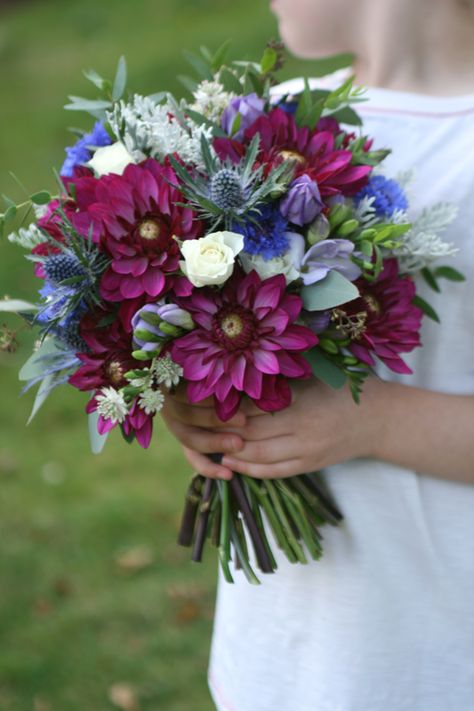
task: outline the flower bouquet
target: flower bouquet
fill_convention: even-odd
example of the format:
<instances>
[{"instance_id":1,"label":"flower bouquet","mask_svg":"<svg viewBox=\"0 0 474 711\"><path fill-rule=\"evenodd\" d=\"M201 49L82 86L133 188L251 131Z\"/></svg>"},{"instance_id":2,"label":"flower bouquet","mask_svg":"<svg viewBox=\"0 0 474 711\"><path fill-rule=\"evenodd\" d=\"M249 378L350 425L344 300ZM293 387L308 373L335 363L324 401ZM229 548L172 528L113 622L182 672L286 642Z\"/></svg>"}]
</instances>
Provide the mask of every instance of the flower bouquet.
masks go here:
<instances>
[{"instance_id":1,"label":"flower bouquet","mask_svg":"<svg viewBox=\"0 0 474 711\"><path fill-rule=\"evenodd\" d=\"M275 74L281 63L281 47L270 43L259 63L226 60L227 45L213 55L206 50L192 60L201 81L184 79L192 99L178 101L168 93L126 96L126 66L121 58L114 83L92 71L85 74L102 94L95 100L72 97L67 109L86 111L96 119L95 125L70 148L59 175L57 195L41 190L20 205L9 199L0 224L7 227L21 209L34 207L36 220L9 237L27 249L42 285L38 304L4 300L0 309L18 312L41 331L37 348L19 374L29 387L39 383L32 416L55 386L66 383L91 394L87 406L93 450L99 453L110 430L118 428L127 441L149 447L154 416L159 412L167 392L183 380L191 404L212 396L219 419L229 421L245 396L265 412L274 412L291 405L291 381L314 377L337 389L347 385L357 402L364 382L378 360L397 373L410 372L401 355L420 345L419 331L423 310L435 319L436 314L416 293L412 272L421 271L431 284L439 277L463 278L447 266L431 270L432 257L454 252L436 233L454 216L450 206L438 206L411 224L407 216L408 203L402 184L382 174L379 166L390 151L374 149L353 106L365 98L350 78L333 91L305 87L298 96L279 94ZM217 481L194 475L187 493L179 543L192 547L192 558L199 561L208 538L218 547L225 578L232 582L230 561L242 569L250 582L258 582L254 567L268 574L276 569L273 544L279 546L290 561L303 563L322 554L320 526L338 523L342 517L314 472L286 479L260 481L236 474L230 481ZM420 251L420 233L426 235L431 213L432 236Z\"/></svg>"}]
</instances>

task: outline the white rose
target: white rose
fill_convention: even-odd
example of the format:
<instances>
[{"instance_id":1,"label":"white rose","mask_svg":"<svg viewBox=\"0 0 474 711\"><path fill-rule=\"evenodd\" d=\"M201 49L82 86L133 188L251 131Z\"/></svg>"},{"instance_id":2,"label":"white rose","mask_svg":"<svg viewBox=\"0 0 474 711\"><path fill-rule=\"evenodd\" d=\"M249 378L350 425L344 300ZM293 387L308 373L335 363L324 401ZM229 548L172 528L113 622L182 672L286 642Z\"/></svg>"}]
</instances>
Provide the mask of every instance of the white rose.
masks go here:
<instances>
[{"instance_id":1,"label":"white rose","mask_svg":"<svg viewBox=\"0 0 474 711\"><path fill-rule=\"evenodd\" d=\"M289 248L287 252L280 256L267 260L259 255L253 255L243 252L239 255L239 259L246 274L254 269L262 280L269 278L278 274L284 274L287 285L300 277L300 266L304 254L305 244L304 238L299 233L287 232L286 234L289 244Z\"/></svg>"},{"instance_id":2,"label":"white rose","mask_svg":"<svg viewBox=\"0 0 474 711\"><path fill-rule=\"evenodd\" d=\"M212 233L202 238L186 240L181 244L181 251L184 257L184 261L180 261L180 265L184 273L194 286L199 287L210 285L218 285L224 283L232 274L236 255L243 249L244 240L242 235L227 231Z\"/></svg>"},{"instance_id":3,"label":"white rose","mask_svg":"<svg viewBox=\"0 0 474 711\"><path fill-rule=\"evenodd\" d=\"M128 164L136 162L121 142L117 142L108 146L102 147L96 150L92 159L87 163L94 171L98 177L110 173L121 175Z\"/></svg>"}]
</instances>

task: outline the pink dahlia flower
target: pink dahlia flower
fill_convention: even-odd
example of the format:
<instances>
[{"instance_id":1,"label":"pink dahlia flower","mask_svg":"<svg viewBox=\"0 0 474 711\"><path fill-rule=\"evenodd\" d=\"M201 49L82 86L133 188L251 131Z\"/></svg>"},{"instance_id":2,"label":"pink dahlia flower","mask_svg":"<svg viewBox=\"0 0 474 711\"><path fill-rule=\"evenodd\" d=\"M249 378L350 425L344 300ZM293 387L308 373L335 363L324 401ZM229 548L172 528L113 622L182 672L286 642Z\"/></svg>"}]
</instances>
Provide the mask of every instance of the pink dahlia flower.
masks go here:
<instances>
[{"instance_id":1,"label":"pink dahlia flower","mask_svg":"<svg viewBox=\"0 0 474 711\"><path fill-rule=\"evenodd\" d=\"M398 264L396 259L387 259L384 264L384 268L376 282L371 284L362 279L355 282L361 294L359 298L333 312L333 317L340 319L341 324L354 339L349 348L353 354L363 362L375 366L374 354L394 372L407 374L413 372L398 354L410 352L416 347L421 345L419 333L422 316L421 310L412 303L416 291L414 283L411 278L398 276Z\"/></svg>"},{"instance_id":2,"label":"pink dahlia flower","mask_svg":"<svg viewBox=\"0 0 474 711\"><path fill-rule=\"evenodd\" d=\"M88 314L82 319L80 333L90 350L86 353L78 353L77 356L83 363L69 379L69 383L83 391L95 391L85 410L89 413L97 409L96 397L104 386L118 389L128 384L124 373L141 365L131 356L132 346L132 335L130 322L124 319L121 310L113 323L106 323L113 313L100 310L94 314ZM151 438L152 426L152 417L146 414L135 402L121 426L124 433L127 437L135 435L141 446L148 447ZM114 427L115 423L100 416L98 423L98 430L102 435ZM134 302L135 311L139 302Z\"/></svg>"},{"instance_id":3,"label":"pink dahlia flower","mask_svg":"<svg viewBox=\"0 0 474 711\"><path fill-rule=\"evenodd\" d=\"M316 183L323 198L339 194L347 196L355 195L366 183L372 167L351 165L352 154L349 150L335 149L335 136L333 130L310 129L306 127L298 127L293 117L278 107L266 115L260 117L246 130L243 144L231 139L219 138L214 140L214 146L221 159L229 158L236 162L240 160L245 152L245 147L257 133L260 137L260 152L258 161L266 165L267 171L287 160L293 160L295 164L295 179L302 175L306 175Z\"/></svg>"},{"instance_id":4,"label":"pink dahlia flower","mask_svg":"<svg viewBox=\"0 0 474 711\"><path fill-rule=\"evenodd\" d=\"M288 380L292 378L310 378L312 369L300 353L316 345L318 339L308 328L295 324L302 307L302 298L287 293L284 275L277 275L262 281L254 270L247 276L237 271L220 292L209 288L195 289L190 297L177 299L179 305L190 313L197 326L192 332L173 341L170 348L171 358L183 367L184 377L188 381L187 392L190 401L194 403L213 395L217 414L224 421L230 419L238 409L242 394L246 394L264 411L278 411L291 403L291 392Z\"/></svg>"},{"instance_id":5,"label":"pink dahlia flower","mask_svg":"<svg viewBox=\"0 0 474 711\"><path fill-rule=\"evenodd\" d=\"M187 279L171 274L179 270L180 251L175 236L182 240L198 237L202 231L202 224L196 220L193 210L176 205L183 200L175 173L170 167L163 166L150 158L139 165L129 164L122 175L109 174L97 179L86 176L75 181L75 192L78 211L74 217L74 225L85 237L92 229L92 237L112 259L111 264L102 277L101 294L105 300L115 302L147 295L148 300L157 298L171 288L181 295L190 293L191 286Z\"/></svg>"}]
</instances>

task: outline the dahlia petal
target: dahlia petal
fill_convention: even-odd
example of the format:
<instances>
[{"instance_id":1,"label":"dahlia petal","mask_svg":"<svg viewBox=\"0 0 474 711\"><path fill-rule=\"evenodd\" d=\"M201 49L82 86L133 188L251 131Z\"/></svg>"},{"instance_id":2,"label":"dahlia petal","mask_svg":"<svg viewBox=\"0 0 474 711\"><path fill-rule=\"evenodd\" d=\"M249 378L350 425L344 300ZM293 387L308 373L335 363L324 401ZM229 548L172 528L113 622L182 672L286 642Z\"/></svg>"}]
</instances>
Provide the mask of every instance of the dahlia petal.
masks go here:
<instances>
[{"instance_id":1,"label":"dahlia petal","mask_svg":"<svg viewBox=\"0 0 474 711\"><path fill-rule=\"evenodd\" d=\"M296 320L300 313L302 308L302 301L301 297L295 294L291 294L285 293L279 304L279 308L287 312L289 317L292 322Z\"/></svg>"},{"instance_id":2,"label":"dahlia petal","mask_svg":"<svg viewBox=\"0 0 474 711\"><path fill-rule=\"evenodd\" d=\"M295 378L300 378L307 377L311 372L311 368L307 361L297 354L291 354L284 351L280 351L275 355L278 359L280 373L286 377Z\"/></svg>"},{"instance_id":3,"label":"dahlia petal","mask_svg":"<svg viewBox=\"0 0 474 711\"><path fill-rule=\"evenodd\" d=\"M280 371L278 358L271 351L265 350L255 350L252 355L254 364L258 370L262 372L274 375L279 373Z\"/></svg>"},{"instance_id":4,"label":"dahlia petal","mask_svg":"<svg viewBox=\"0 0 474 711\"><path fill-rule=\"evenodd\" d=\"M288 325L290 321L290 319L286 311L281 310L283 309L278 308L277 310L273 311L268 315L261 319L260 323L261 327L267 329L271 329L278 335L284 332Z\"/></svg>"},{"instance_id":5,"label":"dahlia petal","mask_svg":"<svg viewBox=\"0 0 474 711\"><path fill-rule=\"evenodd\" d=\"M283 334L276 336L267 336L268 340L278 343L282 349L294 350L296 351L305 350L311 348L318 343L317 335L304 326L290 325Z\"/></svg>"},{"instance_id":6,"label":"dahlia petal","mask_svg":"<svg viewBox=\"0 0 474 711\"><path fill-rule=\"evenodd\" d=\"M225 422L230 419L237 411L239 407L242 395L232 388L229 392L228 395L224 401L220 401L215 396L214 402L216 413L221 420Z\"/></svg>"},{"instance_id":7,"label":"dahlia petal","mask_svg":"<svg viewBox=\"0 0 474 711\"><path fill-rule=\"evenodd\" d=\"M138 443L142 448L147 449L150 444L152 435L153 421L151 417L147 417L147 419L143 425L139 429L135 429L135 435Z\"/></svg>"},{"instance_id":8,"label":"dahlia petal","mask_svg":"<svg viewBox=\"0 0 474 711\"><path fill-rule=\"evenodd\" d=\"M165 277L161 271L156 269L148 269L141 277L142 288L149 295L153 297L159 296L163 291L165 287Z\"/></svg>"},{"instance_id":9,"label":"dahlia petal","mask_svg":"<svg viewBox=\"0 0 474 711\"><path fill-rule=\"evenodd\" d=\"M120 293L123 298L135 298L143 294L144 289L140 280L130 277L125 276L121 281L119 287Z\"/></svg>"},{"instance_id":10,"label":"dahlia petal","mask_svg":"<svg viewBox=\"0 0 474 711\"><path fill-rule=\"evenodd\" d=\"M263 281L256 294L253 305L254 309L256 309L264 307L272 309L276 308L278 305L282 294L286 287L286 283L285 278L282 274L278 274Z\"/></svg>"},{"instance_id":11,"label":"dahlia petal","mask_svg":"<svg viewBox=\"0 0 474 711\"><path fill-rule=\"evenodd\" d=\"M115 422L110 419L104 419L102 415L99 415L97 422L97 430L100 435L104 435L110 431L116 426L117 422Z\"/></svg>"},{"instance_id":12,"label":"dahlia petal","mask_svg":"<svg viewBox=\"0 0 474 711\"><path fill-rule=\"evenodd\" d=\"M235 389L241 392L244 388L244 381L247 362L245 356L241 354L237 358L233 364L233 366L230 370L230 374L232 383Z\"/></svg>"},{"instance_id":13,"label":"dahlia petal","mask_svg":"<svg viewBox=\"0 0 474 711\"><path fill-rule=\"evenodd\" d=\"M244 392L253 399L257 399L261 397L263 377L262 372L256 369L253 364L247 363L247 365L244 377Z\"/></svg>"},{"instance_id":14,"label":"dahlia petal","mask_svg":"<svg viewBox=\"0 0 474 711\"><path fill-rule=\"evenodd\" d=\"M188 398L191 403L195 403L207 398L213 393L213 388L208 385L204 380L188 382L187 387L187 394Z\"/></svg>"},{"instance_id":15,"label":"dahlia petal","mask_svg":"<svg viewBox=\"0 0 474 711\"><path fill-rule=\"evenodd\" d=\"M230 375L224 373L220 380L216 383L215 390L215 396L219 401L223 402L227 397L229 393L233 386L232 381Z\"/></svg>"},{"instance_id":16,"label":"dahlia petal","mask_svg":"<svg viewBox=\"0 0 474 711\"><path fill-rule=\"evenodd\" d=\"M394 358L389 358L381 357L381 359L388 368L394 372L401 374L412 374L412 370L400 357Z\"/></svg>"},{"instance_id":17,"label":"dahlia petal","mask_svg":"<svg viewBox=\"0 0 474 711\"><path fill-rule=\"evenodd\" d=\"M146 271L148 264L148 260L143 257L138 257L134 258L129 258L118 260L113 260L111 265L114 272L121 274L131 274L135 277L142 275Z\"/></svg>"}]
</instances>

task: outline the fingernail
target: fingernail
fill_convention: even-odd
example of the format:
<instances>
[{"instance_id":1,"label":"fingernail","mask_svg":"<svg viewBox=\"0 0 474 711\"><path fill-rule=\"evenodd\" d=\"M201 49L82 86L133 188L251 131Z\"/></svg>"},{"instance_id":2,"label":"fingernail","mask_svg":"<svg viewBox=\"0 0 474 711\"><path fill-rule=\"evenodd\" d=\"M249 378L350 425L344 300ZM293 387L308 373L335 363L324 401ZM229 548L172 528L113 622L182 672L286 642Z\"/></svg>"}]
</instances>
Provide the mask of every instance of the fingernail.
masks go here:
<instances>
[{"instance_id":1,"label":"fingernail","mask_svg":"<svg viewBox=\"0 0 474 711\"><path fill-rule=\"evenodd\" d=\"M237 463L236 460L233 459L226 456L224 456L221 463L230 468L231 468L235 467Z\"/></svg>"},{"instance_id":2,"label":"fingernail","mask_svg":"<svg viewBox=\"0 0 474 711\"><path fill-rule=\"evenodd\" d=\"M224 450L238 451L240 449L241 445L241 439L229 438L224 440Z\"/></svg>"}]
</instances>

